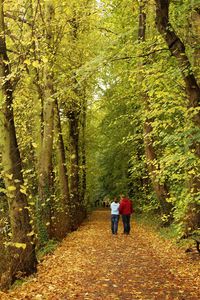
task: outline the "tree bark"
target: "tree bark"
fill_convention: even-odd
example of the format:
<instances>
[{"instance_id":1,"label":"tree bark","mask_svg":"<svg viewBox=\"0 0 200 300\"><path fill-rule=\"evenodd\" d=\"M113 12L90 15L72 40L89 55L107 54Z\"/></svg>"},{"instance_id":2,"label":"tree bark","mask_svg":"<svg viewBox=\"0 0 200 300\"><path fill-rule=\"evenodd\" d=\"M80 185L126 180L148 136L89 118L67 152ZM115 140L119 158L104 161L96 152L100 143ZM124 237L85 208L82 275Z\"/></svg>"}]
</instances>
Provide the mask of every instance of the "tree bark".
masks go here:
<instances>
[{"instance_id":1,"label":"tree bark","mask_svg":"<svg viewBox=\"0 0 200 300\"><path fill-rule=\"evenodd\" d=\"M79 113L78 113L74 110L68 113L69 125L69 129L70 151L70 196L72 212L72 230L78 229L77 228L80 222L79 217L79 213L80 207L79 198Z\"/></svg>"},{"instance_id":2,"label":"tree bark","mask_svg":"<svg viewBox=\"0 0 200 300\"><path fill-rule=\"evenodd\" d=\"M53 62L52 53L53 33L52 22L54 15L54 6L51 0L46 2L46 26L47 55L49 58L49 64L44 73L45 79L44 103L43 110L43 128L42 143L40 156L39 185L38 217L39 223L38 225L39 229L39 233L41 242L45 242L52 237L52 227L51 208L53 180L52 179L52 161L53 141L54 113L55 101L53 97L54 92L53 81Z\"/></svg>"},{"instance_id":3,"label":"tree bark","mask_svg":"<svg viewBox=\"0 0 200 300\"><path fill-rule=\"evenodd\" d=\"M70 205L70 201L68 173L66 165L65 147L64 144L62 131L59 111L58 102L59 101L55 100L55 131L57 139L56 143L56 147L58 166L59 185L60 189L61 199L61 204L59 204L59 208L56 212L56 220L54 225L55 231L55 232L54 236L59 239L60 239L66 236L66 233L70 231L71 226Z\"/></svg>"},{"instance_id":4,"label":"tree bark","mask_svg":"<svg viewBox=\"0 0 200 300\"><path fill-rule=\"evenodd\" d=\"M53 180L52 179L52 160L53 138L53 128L54 108L54 104L49 93L51 91L47 89L46 91L44 107L44 131L41 150L40 156L39 171L38 191L39 191L38 213L39 221L39 230L41 233L40 239L45 243L51 236L52 219L51 218L51 200Z\"/></svg>"},{"instance_id":5,"label":"tree bark","mask_svg":"<svg viewBox=\"0 0 200 300\"><path fill-rule=\"evenodd\" d=\"M169 192L166 184L160 184L157 178L157 170L158 172L157 161L156 150L154 149L153 142L153 137L151 136L153 129L152 131L151 119L147 118L144 124L143 130L144 132L144 138L145 154L147 161L147 165L149 174L155 194L156 194L158 201L160 205L161 214L169 215L171 211L172 205L166 201L169 197ZM138 38L139 42L144 42L146 38L145 31L146 33L146 14L145 10L147 1L140 1L139 8L139 23ZM144 92L140 94L143 102L144 102L144 106L147 111L149 110L149 102L148 95ZM142 75L140 75L140 82L142 79Z\"/></svg>"},{"instance_id":6,"label":"tree bark","mask_svg":"<svg viewBox=\"0 0 200 300\"><path fill-rule=\"evenodd\" d=\"M80 198L81 204L84 210L84 204L86 188L86 124L87 108L87 104L86 93L84 93L82 103L82 109L81 128L81 185Z\"/></svg>"},{"instance_id":7,"label":"tree bark","mask_svg":"<svg viewBox=\"0 0 200 300\"><path fill-rule=\"evenodd\" d=\"M82 97L81 109L80 128L80 136L79 140L80 156L79 168L80 176L80 184L79 192L80 196L79 200L80 204L80 219L81 223L84 218L87 216L85 200L86 192L86 185L87 187L86 179L87 181L86 172L86 124L87 110L87 106L86 91L84 91Z\"/></svg>"},{"instance_id":8,"label":"tree bark","mask_svg":"<svg viewBox=\"0 0 200 300\"><path fill-rule=\"evenodd\" d=\"M158 167L157 164L157 158L155 150L153 146L153 140L151 136L152 130L152 128L150 120L146 120L144 124L144 135L145 155L147 160L147 164L148 170L150 176L154 191L157 197L158 201L160 205L161 214L164 214L169 215L171 212L172 205L166 200L170 197L167 185L164 183L165 184L160 184L157 178ZM170 219L168 220L171 220L171 216Z\"/></svg>"},{"instance_id":9,"label":"tree bark","mask_svg":"<svg viewBox=\"0 0 200 300\"><path fill-rule=\"evenodd\" d=\"M156 0L156 22L157 28L165 40L172 55L176 58L185 83L186 89L189 101L189 107L198 107L200 103L200 89L197 82L195 77L189 60L187 56L185 51L185 47L183 43L174 30L169 20L169 6L170 0ZM199 127L200 124L200 115L198 114L194 120ZM198 148L198 154L200 153Z\"/></svg>"},{"instance_id":10,"label":"tree bark","mask_svg":"<svg viewBox=\"0 0 200 300\"><path fill-rule=\"evenodd\" d=\"M35 247L33 241L33 235L28 210L28 205L26 196L22 191L23 184L22 167L21 159L17 141L14 121L13 104L13 88L9 77L11 73L9 60L7 55L5 35L5 30L3 6L3 1L0 0L0 76L1 80L0 101L0 117L1 135L0 139L2 156L3 173L5 185L6 185L9 208L10 220L12 234L11 241L11 265L10 270L11 282L16 278L16 274L20 272L27 275L33 273L36 269L36 264L37 262L35 252Z\"/></svg>"},{"instance_id":11,"label":"tree bark","mask_svg":"<svg viewBox=\"0 0 200 300\"><path fill-rule=\"evenodd\" d=\"M185 50L185 46L179 37L174 30L170 23L169 16L169 10L170 0L155 0L156 6L156 24L158 30L165 40L170 52L176 59L182 75L183 79L185 83L186 91L188 98L188 108L194 108L199 108L200 105L200 88L192 70L190 62ZM188 208L186 224L186 230L192 230L196 229L200 227L200 205L195 199L193 204L188 204ZM200 194L200 181L199 174L196 174L196 176L191 177L189 181L190 189L191 196L195 198L195 194ZM198 158L200 158L200 141L193 141L192 143L191 150L195 153ZM196 114L192 117L193 123L195 128L200 128L200 114L199 109L197 109Z\"/></svg>"},{"instance_id":12,"label":"tree bark","mask_svg":"<svg viewBox=\"0 0 200 300\"><path fill-rule=\"evenodd\" d=\"M196 11L194 10L192 13L191 17L191 21L192 25L191 24L191 29L192 30L188 30L187 37L186 41L190 43L191 46L192 44L193 53L192 58L193 56L193 63L195 70L196 68L195 73L196 79L198 83L199 86L200 84L200 67L199 69L200 61L200 55L199 46L198 46L200 43L200 14ZM190 27L188 28L190 29Z\"/></svg>"}]
</instances>

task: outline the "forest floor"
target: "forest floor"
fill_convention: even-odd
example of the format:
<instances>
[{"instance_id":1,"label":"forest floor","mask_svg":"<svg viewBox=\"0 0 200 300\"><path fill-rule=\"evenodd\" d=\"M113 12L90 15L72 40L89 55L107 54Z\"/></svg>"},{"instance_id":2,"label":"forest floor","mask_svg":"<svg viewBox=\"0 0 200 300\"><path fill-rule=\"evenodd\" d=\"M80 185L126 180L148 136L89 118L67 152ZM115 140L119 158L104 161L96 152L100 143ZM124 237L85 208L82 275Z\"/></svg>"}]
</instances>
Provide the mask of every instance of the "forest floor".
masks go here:
<instances>
[{"instance_id":1,"label":"forest floor","mask_svg":"<svg viewBox=\"0 0 200 300\"><path fill-rule=\"evenodd\" d=\"M37 300L64 300L73 299L96 300L100 299L105 300L145 299L149 300L154 299L158 300L167 299L173 300L178 299L190 300L200 299L200 258L198 253L189 254L178 248L169 241L161 238L156 232L144 225L136 223L132 220L132 230L130 235L126 236L122 234L122 225L120 220L118 236L112 235L110 231L110 218L109 211L103 210L99 210L92 213L90 217L82 225L77 231L70 234L64 240L58 247L53 254L47 255L43 261L39 264L37 274L29 279L21 286L7 293L0 293L0 300L32 299Z\"/></svg>"}]
</instances>

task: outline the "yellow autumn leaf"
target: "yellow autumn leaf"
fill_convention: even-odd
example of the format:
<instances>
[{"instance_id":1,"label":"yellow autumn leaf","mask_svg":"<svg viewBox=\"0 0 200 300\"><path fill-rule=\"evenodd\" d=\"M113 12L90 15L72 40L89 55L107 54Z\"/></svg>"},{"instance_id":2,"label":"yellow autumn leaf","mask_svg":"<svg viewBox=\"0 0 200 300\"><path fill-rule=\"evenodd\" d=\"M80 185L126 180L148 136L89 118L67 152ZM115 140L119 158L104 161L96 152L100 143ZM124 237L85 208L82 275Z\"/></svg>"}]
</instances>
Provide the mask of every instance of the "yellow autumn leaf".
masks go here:
<instances>
[{"instance_id":1,"label":"yellow autumn leaf","mask_svg":"<svg viewBox=\"0 0 200 300\"><path fill-rule=\"evenodd\" d=\"M2 188L0 188L0 193L5 193L6 191L6 189Z\"/></svg>"},{"instance_id":2,"label":"yellow autumn leaf","mask_svg":"<svg viewBox=\"0 0 200 300\"><path fill-rule=\"evenodd\" d=\"M24 59L24 64L28 65L32 64L31 63L30 59L26 59L25 61Z\"/></svg>"},{"instance_id":3,"label":"yellow autumn leaf","mask_svg":"<svg viewBox=\"0 0 200 300\"><path fill-rule=\"evenodd\" d=\"M32 66L33 64L33 67L37 68L37 67L41 66L40 65L39 61L35 60L37 61L33 61Z\"/></svg>"},{"instance_id":4,"label":"yellow autumn leaf","mask_svg":"<svg viewBox=\"0 0 200 300\"><path fill-rule=\"evenodd\" d=\"M12 180L13 176L13 174L7 174L5 175L8 179Z\"/></svg>"},{"instance_id":5,"label":"yellow autumn leaf","mask_svg":"<svg viewBox=\"0 0 200 300\"><path fill-rule=\"evenodd\" d=\"M19 183L21 181L17 179L14 180L15 183Z\"/></svg>"},{"instance_id":6,"label":"yellow autumn leaf","mask_svg":"<svg viewBox=\"0 0 200 300\"><path fill-rule=\"evenodd\" d=\"M27 236L33 236L34 235L34 231L32 231L28 233Z\"/></svg>"},{"instance_id":7,"label":"yellow autumn leaf","mask_svg":"<svg viewBox=\"0 0 200 300\"><path fill-rule=\"evenodd\" d=\"M26 190L21 188L20 191L22 193L26 195L27 195L27 194Z\"/></svg>"},{"instance_id":8,"label":"yellow autumn leaf","mask_svg":"<svg viewBox=\"0 0 200 300\"><path fill-rule=\"evenodd\" d=\"M26 210L31 211L30 207L29 206L25 206L24 209L28 209Z\"/></svg>"},{"instance_id":9,"label":"yellow autumn leaf","mask_svg":"<svg viewBox=\"0 0 200 300\"><path fill-rule=\"evenodd\" d=\"M46 63L48 62L48 58L44 56L43 55L42 60L45 64Z\"/></svg>"},{"instance_id":10,"label":"yellow autumn leaf","mask_svg":"<svg viewBox=\"0 0 200 300\"><path fill-rule=\"evenodd\" d=\"M8 191L15 191L16 189L16 187L14 186L10 186L6 189L8 189Z\"/></svg>"},{"instance_id":11,"label":"yellow autumn leaf","mask_svg":"<svg viewBox=\"0 0 200 300\"><path fill-rule=\"evenodd\" d=\"M33 148L37 148L37 143L32 143Z\"/></svg>"},{"instance_id":12,"label":"yellow autumn leaf","mask_svg":"<svg viewBox=\"0 0 200 300\"><path fill-rule=\"evenodd\" d=\"M24 243L19 243L15 242L17 243L11 242L5 242L4 245L6 246L10 246L18 248L21 248L25 250L26 248L26 244Z\"/></svg>"},{"instance_id":13,"label":"yellow autumn leaf","mask_svg":"<svg viewBox=\"0 0 200 300\"><path fill-rule=\"evenodd\" d=\"M26 244L24 243L14 243L14 246L17 248L21 248L26 249Z\"/></svg>"}]
</instances>

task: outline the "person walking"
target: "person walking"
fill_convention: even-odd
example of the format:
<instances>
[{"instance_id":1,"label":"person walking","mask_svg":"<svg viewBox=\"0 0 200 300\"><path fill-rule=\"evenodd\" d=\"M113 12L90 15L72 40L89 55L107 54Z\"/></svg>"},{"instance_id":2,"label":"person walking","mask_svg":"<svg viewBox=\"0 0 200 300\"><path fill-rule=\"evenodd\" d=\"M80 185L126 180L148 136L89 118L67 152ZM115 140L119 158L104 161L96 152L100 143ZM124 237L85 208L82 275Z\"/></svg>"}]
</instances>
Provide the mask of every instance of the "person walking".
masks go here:
<instances>
[{"instance_id":1,"label":"person walking","mask_svg":"<svg viewBox=\"0 0 200 300\"><path fill-rule=\"evenodd\" d=\"M125 195L120 195L121 199L120 198L119 212L121 216L122 214L122 219L124 230L124 234L127 234L127 236L130 232L130 219L132 212L133 214L133 209L132 202L129 198L124 196Z\"/></svg>"},{"instance_id":2,"label":"person walking","mask_svg":"<svg viewBox=\"0 0 200 300\"><path fill-rule=\"evenodd\" d=\"M118 230L119 214L119 204L116 196L110 206L111 210L111 228L112 234L116 235Z\"/></svg>"}]
</instances>

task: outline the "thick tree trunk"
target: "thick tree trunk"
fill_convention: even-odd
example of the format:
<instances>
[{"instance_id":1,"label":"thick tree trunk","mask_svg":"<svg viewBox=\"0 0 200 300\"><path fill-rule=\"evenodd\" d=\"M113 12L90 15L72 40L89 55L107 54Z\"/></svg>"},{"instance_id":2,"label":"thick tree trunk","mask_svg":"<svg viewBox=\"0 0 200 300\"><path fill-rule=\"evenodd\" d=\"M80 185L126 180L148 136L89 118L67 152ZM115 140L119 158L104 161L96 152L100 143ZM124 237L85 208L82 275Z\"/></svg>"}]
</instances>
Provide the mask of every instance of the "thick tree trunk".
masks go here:
<instances>
[{"instance_id":1,"label":"thick tree trunk","mask_svg":"<svg viewBox=\"0 0 200 300\"><path fill-rule=\"evenodd\" d=\"M82 102L84 92L83 83L80 84L76 77L78 75L71 69L72 75L72 89L75 96L72 100L72 106L67 112L67 117L69 121L69 129L70 151L70 195L72 211L73 219L72 230L77 229L80 224L85 216L85 209L83 206L83 201L85 190L84 185L85 187L86 181L85 170L81 171L81 163L85 164L86 157L84 151L85 151L84 142L81 138L81 111L83 103ZM79 20L77 13L74 10L74 14L72 17L70 22L71 28L71 37L73 44L74 52L73 56L72 61L74 61L73 69L81 67L82 63L84 63L82 60L82 55L80 58L80 50L78 46L78 41L79 35L84 30ZM75 58L79 59L75 63ZM83 146L84 150L80 148ZM80 176L83 175L83 177Z\"/></svg>"},{"instance_id":2,"label":"thick tree trunk","mask_svg":"<svg viewBox=\"0 0 200 300\"><path fill-rule=\"evenodd\" d=\"M33 236L27 207L28 205L26 195L22 191L23 184L22 167L20 155L17 142L14 120L13 107L12 108L13 96L12 85L9 78L11 73L9 65L9 61L6 50L5 31L3 7L3 1L0 0L0 76L1 80L0 101L1 110L0 111L0 130L1 134L0 139L2 158L3 171L4 181L6 186L9 208L10 219L12 235L10 244L11 250L11 265L10 270L11 282L15 279L16 275L20 272L27 275L33 273L36 269L36 264L37 262L35 254L35 247L33 241Z\"/></svg>"},{"instance_id":3,"label":"thick tree trunk","mask_svg":"<svg viewBox=\"0 0 200 300\"><path fill-rule=\"evenodd\" d=\"M155 193L159 202L160 206L161 213L169 215L172 207L170 203L167 202L167 198L169 198L169 192L167 187L165 183L164 184L160 184L157 178L157 173L158 169L157 162L156 152L153 145L153 139L151 135L152 131L151 120L147 119L144 124L143 131L144 129L144 140L145 152L147 163L148 170L149 174L153 187ZM139 15L139 23L138 38L140 42L144 42L146 37L145 38L146 26L146 14L145 10L147 1L141 1L139 6L140 10ZM145 93L141 93L141 96L145 106L146 110L149 110L149 102L148 95ZM142 79L142 75L140 75L140 82Z\"/></svg>"},{"instance_id":4,"label":"thick tree trunk","mask_svg":"<svg viewBox=\"0 0 200 300\"><path fill-rule=\"evenodd\" d=\"M139 41L145 41L146 37L146 14L145 10L147 2L146 0L142 1L139 1L139 20L138 37Z\"/></svg>"},{"instance_id":5,"label":"thick tree trunk","mask_svg":"<svg viewBox=\"0 0 200 300\"><path fill-rule=\"evenodd\" d=\"M191 108L199 108L200 104L200 88L192 70L191 65L186 53L184 44L174 30L169 20L169 8L170 0L155 0L156 6L156 22L157 28L165 40L171 53L176 59L180 69L185 85L188 98L188 107ZM189 227L191 231L192 230L200 227L200 204L198 204L196 199L193 203L188 205L187 219L186 223L187 230ZM191 196L195 195L200 193L200 181L199 174L196 174L196 176L191 177L189 181L190 187ZM193 141L191 149L197 156L199 159L200 155L200 141ZM199 109L197 109L197 112L192 119L195 127L200 129L200 114Z\"/></svg>"},{"instance_id":6,"label":"thick tree trunk","mask_svg":"<svg viewBox=\"0 0 200 300\"><path fill-rule=\"evenodd\" d=\"M53 138L53 128L54 108L54 104L49 95L53 93L47 94L51 91L47 87L46 91L44 109L44 131L43 135L42 146L40 155L38 191L39 191L38 214L39 222L38 226L40 238L41 242L46 242L51 236L52 219L51 218L51 201L53 180L52 179L52 160Z\"/></svg>"},{"instance_id":7,"label":"thick tree trunk","mask_svg":"<svg viewBox=\"0 0 200 300\"><path fill-rule=\"evenodd\" d=\"M193 72L192 71L191 65L185 51L185 47L183 43L175 32L171 25L169 21L169 6L170 0L156 0L156 23L158 30L161 34L165 40L167 44L172 55L176 58L185 83L187 93L189 101L189 107L198 107L200 104L200 89L197 82ZM196 125L200 126L200 114L198 113L194 119ZM200 154L199 144L196 153Z\"/></svg>"},{"instance_id":8,"label":"thick tree trunk","mask_svg":"<svg viewBox=\"0 0 200 300\"><path fill-rule=\"evenodd\" d=\"M29 90L33 90L33 84L36 88L37 94L34 93L34 96L32 106L34 113L33 124L31 124L31 134L36 145L36 147L32 146L32 150L28 157L32 168L34 168L33 172L37 175L40 164L40 156L42 143L43 131L43 110L44 88L42 82L42 70L41 66L39 66L29 63L26 68L29 79L29 87L28 85ZM33 58L36 62L40 60L40 57L38 57L38 40L37 35L36 24L35 20L39 3L35 3L35 0L30 0L27 4L26 20L30 26L29 30L31 46L30 45L29 53L26 54L28 59L30 55L30 62ZM37 200L37 191L34 185L33 190L33 194Z\"/></svg>"},{"instance_id":9,"label":"thick tree trunk","mask_svg":"<svg viewBox=\"0 0 200 300\"><path fill-rule=\"evenodd\" d=\"M87 214L86 207L86 201L85 197L86 193L86 116L87 102L85 94L83 97L82 106L81 126L80 143L80 189L80 193L79 191L80 197L79 201L80 203L80 221L82 222L83 218L84 220Z\"/></svg>"},{"instance_id":10,"label":"thick tree trunk","mask_svg":"<svg viewBox=\"0 0 200 300\"><path fill-rule=\"evenodd\" d=\"M68 174L66 164L65 149L62 132L60 117L58 103L57 99L55 102L55 131L57 139L56 144L57 160L58 166L59 186L61 199L61 203L58 204L59 207L57 208L55 213L56 217L54 225L55 234L54 235L55 237L60 239L67 235L65 234L70 231L71 226L70 205L70 198L68 182Z\"/></svg>"},{"instance_id":11,"label":"thick tree trunk","mask_svg":"<svg viewBox=\"0 0 200 300\"><path fill-rule=\"evenodd\" d=\"M199 87L200 85L200 67L199 69L200 61L200 53L199 49L200 39L200 15L197 11L193 11L191 17L191 21L192 25L191 32L189 29L187 35L187 40L190 45L192 45L193 55L192 54L193 59L193 63L195 70L196 79L198 83Z\"/></svg>"},{"instance_id":12,"label":"thick tree trunk","mask_svg":"<svg viewBox=\"0 0 200 300\"><path fill-rule=\"evenodd\" d=\"M53 35L52 20L54 16L54 6L51 0L46 2L46 26L47 55L49 58L49 65L44 72L45 80L44 102L43 109L43 128L42 143L39 164L39 187L38 218L39 222L38 223L40 242L45 242L52 237L52 223L51 212L52 190L53 186L52 173L52 162L53 140L54 116L54 112L55 102L53 98L54 91L53 84L53 72L52 70L53 66L52 49L53 39Z\"/></svg>"}]
</instances>

